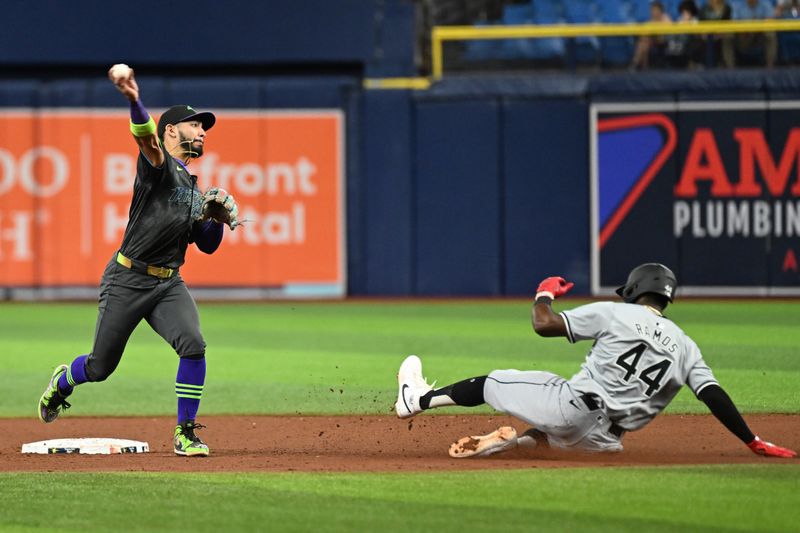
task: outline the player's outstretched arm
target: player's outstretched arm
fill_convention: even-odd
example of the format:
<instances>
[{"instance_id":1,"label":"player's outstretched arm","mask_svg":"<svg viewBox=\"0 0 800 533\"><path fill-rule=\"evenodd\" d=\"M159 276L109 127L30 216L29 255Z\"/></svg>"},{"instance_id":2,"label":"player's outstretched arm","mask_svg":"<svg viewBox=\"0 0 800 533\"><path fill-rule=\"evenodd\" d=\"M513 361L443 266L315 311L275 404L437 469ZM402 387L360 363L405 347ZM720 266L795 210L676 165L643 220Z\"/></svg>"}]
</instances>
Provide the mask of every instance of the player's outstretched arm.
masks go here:
<instances>
[{"instance_id":1,"label":"player's outstretched arm","mask_svg":"<svg viewBox=\"0 0 800 533\"><path fill-rule=\"evenodd\" d=\"M568 334L563 318L552 310L551 304L554 299L567 293L574 285L561 277L548 277L540 283L536 295L532 311L532 325L537 334L544 337L553 337L562 336L566 337Z\"/></svg>"},{"instance_id":2,"label":"player's outstretched arm","mask_svg":"<svg viewBox=\"0 0 800 533\"><path fill-rule=\"evenodd\" d=\"M753 434L728 394L719 385L713 384L703 388L698 395L699 399L704 402L715 417L730 431L746 444L750 450L759 455L788 458L794 457L798 454L792 450L763 441L757 436Z\"/></svg>"},{"instance_id":3,"label":"player's outstretched arm","mask_svg":"<svg viewBox=\"0 0 800 533\"><path fill-rule=\"evenodd\" d=\"M108 70L108 77L116 87L126 98L130 103L130 111L131 117L130 128L133 135L141 152L154 167L162 167L164 160L164 155L160 147L156 133L156 126L154 121L143 106L139 98L139 89L133 73L133 69L123 64L115 64Z\"/></svg>"}]
</instances>

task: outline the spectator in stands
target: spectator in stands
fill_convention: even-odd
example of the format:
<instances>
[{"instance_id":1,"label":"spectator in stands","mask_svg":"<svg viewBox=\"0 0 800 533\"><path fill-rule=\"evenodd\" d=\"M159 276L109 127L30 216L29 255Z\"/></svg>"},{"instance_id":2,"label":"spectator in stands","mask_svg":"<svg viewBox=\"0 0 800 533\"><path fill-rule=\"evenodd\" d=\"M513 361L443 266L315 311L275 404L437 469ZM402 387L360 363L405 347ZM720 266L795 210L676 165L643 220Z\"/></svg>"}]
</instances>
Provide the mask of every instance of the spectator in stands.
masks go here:
<instances>
[{"instance_id":1,"label":"spectator in stands","mask_svg":"<svg viewBox=\"0 0 800 533\"><path fill-rule=\"evenodd\" d=\"M800 18L800 0L779 0L777 3L775 13L776 18Z\"/></svg>"},{"instance_id":2,"label":"spectator in stands","mask_svg":"<svg viewBox=\"0 0 800 533\"><path fill-rule=\"evenodd\" d=\"M781 32L778 36L779 44L780 60L789 65L797 65L800 61L800 32ZM800 19L800 0L779 0L776 6L775 18L792 19L796 20Z\"/></svg>"},{"instance_id":3,"label":"spectator in stands","mask_svg":"<svg viewBox=\"0 0 800 533\"><path fill-rule=\"evenodd\" d=\"M699 68L703 63L703 58L704 44L702 38L695 35L682 34L669 36L665 53L667 65L676 68ZM676 22L679 24L690 24L697 23L699 11L694 0L682 0L678 6L679 16Z\"/></svg>"},{"instance_id":4,"label":"spectator in stands","mask_svg":"<svg viewBox=\"0 0 800 533\"><path fill-rule=\"evenodd\" d=\"M667 39L663 36L640 36L637 42L631 66L632 70L641 69L646 69L650 66L661 66L664 61L664 54L667 44ZM666 12L663 3L657 0L650 2L650 22L657 23L672 23L671 18Z\"/></svg>"},{"instance_id":5,"label":"spectator in stands","mask_svg":"<svg viewBox=\"0 0 800 533\"><path fill-rule=\"evenodd\" d=\"M737 57L746 59L763 54L765 64L769 68L774 66L777 53L777 39L774 32L756 32L758 33L737 34L735 41L735 46ZM764 20L773 18L774 11L770 4L764 0L747 0L734 10L734 19L739 20Z\"/></svg>"},{"instance_id":6,"label":"spectator in stands","mask_svg":"<svg viewBox=\"0 0 800 533\"><path fill-rule=\"evenodd\" d=\"M724 0L707 0L707 2L700 11L699 20L732 20L732 7Z\"/></svg>"},{"instance_id":7,"label":"spectator in stands","mask_svg":"<svg viewBox=\"0 0 800 533\"><path fill-rule=\"evenodd\" d=\"M715 63L719 64L720 55L723 63L726 67L732 68L735 65L733 37L731 34L715 34L712 38L714 53ZM699 19L702 21L711 21L732 20L732 10L730 5L724 0L709 0L700 10Z\"/></svg>"}]
</instances>

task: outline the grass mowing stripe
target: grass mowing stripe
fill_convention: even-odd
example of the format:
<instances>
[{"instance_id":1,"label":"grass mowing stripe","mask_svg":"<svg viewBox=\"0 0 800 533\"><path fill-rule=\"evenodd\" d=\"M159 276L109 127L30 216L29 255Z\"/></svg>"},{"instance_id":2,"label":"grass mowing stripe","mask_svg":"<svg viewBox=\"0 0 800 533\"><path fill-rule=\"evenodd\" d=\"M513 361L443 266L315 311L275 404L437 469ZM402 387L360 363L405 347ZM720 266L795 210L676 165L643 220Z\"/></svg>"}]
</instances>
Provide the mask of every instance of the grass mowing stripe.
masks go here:
<instances>
[{"instance_id":1,"label":"grass mowing stripe","mask_svg":"<svg viewBox=\"0 0 800 533\"><path fill-rule=\"evenodd\" d=\"M495 300L490 301L282 303L248 304L199 304L203 331L208 347L208 372L201 413L298 413L311 414L364 413L385 414L395 399L395 371L405 355L416 352L423 357L426 376L443 384L502 368L548 370L569 377L577 371L591 344L570 345L562 339L543 339L533 334L529 322L530 302ZM800 369L796 362L795 346L800 345L800 306L790 301L730 301L714 302L690 300L669 307L669 315L696 340L720 381L741 408L750 412L800 412ZM6 369L4 400L0 404L0 416L30 416L54 366L91 349L96 307L88 304L0 304L0 367ZM114 414L164 415L174 412L174 381L178 360L172 349L143 323L134 333L116 372L105 383L81 385L72 399L72 416ZM705 406L684 391L668 410L675 413L705 413ZM557 301L557 310L576 307L582 300ZM270 402L252 402L252 396L270 396Z\"/></svg>"},{"instance_id":2,"label":"grass mowing stripe","mask_svg":"<svg viewBox=\"0 0 800 533\"><path fill-rule=\"evenodd\" d=\"M46 528L56 521L67 530L115 531L125 516L126 531L174 531L178 524L189 524L196 531L247 531L263 529L268 524L280 531L347 531L424 529L438 531L529 531L533 529L621 531L730 530L792 531L800 519L800 467L786 464L651 468L530 470L400 474L321 474L299 473L269 474L0 474L2 505L0 528Z\"/></svg>"}]
</instances>

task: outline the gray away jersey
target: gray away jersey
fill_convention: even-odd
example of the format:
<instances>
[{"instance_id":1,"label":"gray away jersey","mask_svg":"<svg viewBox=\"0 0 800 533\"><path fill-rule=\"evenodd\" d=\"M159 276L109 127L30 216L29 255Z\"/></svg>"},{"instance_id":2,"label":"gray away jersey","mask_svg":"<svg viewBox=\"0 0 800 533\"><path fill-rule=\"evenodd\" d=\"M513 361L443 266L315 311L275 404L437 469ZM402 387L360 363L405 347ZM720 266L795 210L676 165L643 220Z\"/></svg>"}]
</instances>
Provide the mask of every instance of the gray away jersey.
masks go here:
<instances>
[{"instance_id":1,"label":"gray away jersey","mask_svg":"<svg viewBox=\"0 0 800 533\"><path fill-rule=\"evenodd\" d=\"M610 419L628 431L641 429L665 408L685 383L697 395L707 385L718 384L711 370L704 361L697 345L677 325L648 306L622 303L598 302L562 312L570 342L593 339L594 344L580 370L570 381L573 388L579 392L597 394L604 402Z\"/></svg>"}]
</instances>

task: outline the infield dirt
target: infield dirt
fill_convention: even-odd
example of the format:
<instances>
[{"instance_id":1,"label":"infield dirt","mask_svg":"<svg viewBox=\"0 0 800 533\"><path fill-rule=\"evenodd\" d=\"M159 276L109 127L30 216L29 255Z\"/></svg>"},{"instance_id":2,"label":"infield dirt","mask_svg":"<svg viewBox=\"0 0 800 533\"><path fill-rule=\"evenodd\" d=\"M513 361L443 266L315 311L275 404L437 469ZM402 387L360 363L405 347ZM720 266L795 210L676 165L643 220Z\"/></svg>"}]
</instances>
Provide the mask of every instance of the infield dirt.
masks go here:
<instances>
[{"instance_id":1,"label":"infield dirt","mask_svg":"<svg viewBox=\"0 0 800 533\"><path fill-rule=\"evenodd\" d=\"M543 448L514 450L488 458L452 459L446 454L450 443L465 435L485 434L503 425L511 425L521 432L528 427L515 419L505 416L431 415L403 421L390 416L211 416L201 419L208 427L197 433L210 445L212 453L206 458L176 457L172 451L171 437L175 419L164 417L110 418L65 417L48 426L34 419L0 419L0 471L156 471L253 472L310 471L317 472L505 469L735 463L776 463L797 464L798 459L769 459L754 455L711 416L667 415L659 417L644 430L626 435L624 439L625 451L618 454L585 454ZM114 437L147 441L152 452L146 454L101 456L73 455L24 455L20 453L22 443L49 439L74 437ZM754 431L764 439L796 450L800 449L800 415L748 415L746 419Z\"/></svg>"}]
</instances>

